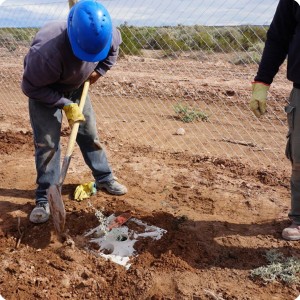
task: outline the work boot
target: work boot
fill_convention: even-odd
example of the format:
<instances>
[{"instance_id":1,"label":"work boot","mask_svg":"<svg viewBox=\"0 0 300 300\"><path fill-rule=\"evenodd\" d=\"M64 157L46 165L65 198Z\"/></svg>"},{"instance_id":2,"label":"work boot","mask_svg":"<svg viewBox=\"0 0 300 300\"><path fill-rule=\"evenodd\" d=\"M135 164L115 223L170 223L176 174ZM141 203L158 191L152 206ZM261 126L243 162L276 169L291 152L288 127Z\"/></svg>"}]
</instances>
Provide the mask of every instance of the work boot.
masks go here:
<instances>
[{"instance_id":1,"label":"work boot","mask_svg":"<svg viewBox=\"0 0 300 300\"><path fill-rule=\"evenodd\" d=\"M50 211L48 202L38 202L35 207L32 211L30 215L29 220L33 223L37 223L35 224L42 223L48 221L50 215Z\"/></svg>"},{"instance_id":2,"label":"work boot","mask_svg":"<svg viewBox=\"0 0 300 300\"><path fill-rule=\"evenodd\" d=\"M289 227L285 228L282 232L282 237L287 240L293 241L300 240L300 225L293 222Z\"/></svg>"},{"instance_id":3,"label":"work boot","mask_svg":"<svg viewBox=\"0 0 300 300\"><path fill-rule=\"evenodd\" d=\"M123 185L121 184L117 181L113 179L113 180L105 182L98 182L97 181L96 186L98 190L103 189L104 189L109 193L113 195L122 195L127 193L127 188Z\"/></svg>"}]
</instances>

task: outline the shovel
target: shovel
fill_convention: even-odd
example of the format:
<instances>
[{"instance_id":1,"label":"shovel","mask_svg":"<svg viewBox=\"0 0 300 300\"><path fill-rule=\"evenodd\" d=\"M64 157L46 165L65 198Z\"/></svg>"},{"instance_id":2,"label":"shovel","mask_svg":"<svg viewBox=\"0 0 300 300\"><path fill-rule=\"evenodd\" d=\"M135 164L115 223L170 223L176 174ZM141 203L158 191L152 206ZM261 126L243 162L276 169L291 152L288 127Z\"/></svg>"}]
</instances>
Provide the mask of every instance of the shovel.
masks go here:
<instances>
[{"instance_id":1,"label":"shovel","mask_svg":"<svg viewBox=\"0 0 300 300\"><path fill-rule=\"evenodd\" d=\"M65 179L70 162L76 139L80 123L81 122L76 121L73 125L69 139L65 156L62 165L59 182L58 184L54 184L50 186L47 192L47 196L50 209L55 229L58 234L60 234L64 231L65 225L66 213L64 204L61 193L62 186ZM90 83L89 81L85 81L80 101L79 106L80 111L82 112L84 106L88 91Z\"/></svg>"}]
</instances>

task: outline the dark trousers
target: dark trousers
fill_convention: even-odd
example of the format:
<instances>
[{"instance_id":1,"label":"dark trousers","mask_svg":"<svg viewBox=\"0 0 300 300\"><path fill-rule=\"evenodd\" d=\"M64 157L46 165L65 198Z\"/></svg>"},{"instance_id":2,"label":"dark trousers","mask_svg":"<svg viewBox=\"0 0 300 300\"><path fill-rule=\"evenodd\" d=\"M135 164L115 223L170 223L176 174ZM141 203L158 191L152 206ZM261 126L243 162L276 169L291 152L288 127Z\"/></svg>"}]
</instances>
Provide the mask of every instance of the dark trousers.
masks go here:
<instances>
[{"instance_id":1,"label":"dark trousers","mask_svg":"<svg viewBox=\"0 0 300 300\"><path fill-rule=\"evenodd\" d=\"M300 89L294 88L293 89L290 94L289 103L285 108L287 114L288 126L288 132L287 139L286 154L287 158L291 161L292 167L292 171L290 183L291 185L291 208L289 214L289 216L295 223L300 224Z\"/></svg>"}]
</instances>

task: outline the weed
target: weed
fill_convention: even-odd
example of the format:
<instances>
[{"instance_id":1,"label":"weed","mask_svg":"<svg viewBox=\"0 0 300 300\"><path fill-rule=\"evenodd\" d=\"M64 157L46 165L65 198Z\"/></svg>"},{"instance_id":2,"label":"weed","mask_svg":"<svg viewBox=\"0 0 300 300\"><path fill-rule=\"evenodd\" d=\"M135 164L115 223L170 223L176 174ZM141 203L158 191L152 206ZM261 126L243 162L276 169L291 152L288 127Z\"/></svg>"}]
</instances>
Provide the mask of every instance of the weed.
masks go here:
<instances>
[{"instance_id":1,"label":"weed","mask_svg":"<svg viewBox=\"0 0 300 300\"><path fill-rule=\"evenodd\" d=\"M293 257L284 258L283 254L278 252L274 249L266 252L266 257L268 264L264 266L252 270L250 276L254 278L260 277L265 283L273 282L279 280L287 284L291 284L299 282L300 264L300 259Z\"/></svg>"},{"instance_id":2,"label":"weed","mask_svg":"<svg viewBox=\"0 0 300 300\"><path fill-rule=\"evenodd\" d=\"M176 113L181 121L187 123L191 122L195 120L197 121L199 120L204 121L208 121L208 115L205 113L200 111L194 110L196 109L180 104L178 104L174 106L175 113Z\"/></svg>"}]
</instances>

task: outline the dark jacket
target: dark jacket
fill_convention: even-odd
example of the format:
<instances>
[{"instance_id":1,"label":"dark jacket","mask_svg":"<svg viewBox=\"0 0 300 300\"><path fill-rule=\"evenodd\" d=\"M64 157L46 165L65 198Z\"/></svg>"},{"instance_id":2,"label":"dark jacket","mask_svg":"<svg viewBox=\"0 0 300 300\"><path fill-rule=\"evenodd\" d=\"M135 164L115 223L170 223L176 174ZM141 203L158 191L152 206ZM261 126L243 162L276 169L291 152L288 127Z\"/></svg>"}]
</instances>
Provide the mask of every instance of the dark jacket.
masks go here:
<instances>
[{"instance_id":1,"label":"dark jacket","mask_svg":"<svg viewBox=\"0 0 300 300\"><path fill-rule=\"evenodd\" d=\"M258 71L255 81L260 81L269 84L271 84L281 65L287 56L287 78L294 83L294 86L300 88L300 0L280 0L273 19L270 25L270 27L267 33L267 39Z\"/></svg>"},{"instance_id":2,"label":"dark jacket","mask_svg":"<svg viewBox=\"0 0 300 300\"><path fill-rule=\"evenodd\" d=\"M120 45L122 41L120 32L114 27L112 45L110 51L106 59L100 62L87 62L79 60L73 53L71 47L67 34L67 26L66 22L54 22L47 24L38 31L24 60L24 70L21 87L25 95L32 99L36 100L51 106L62 107L71 101L63 95L78 88L79 88L90 75L95 70L103 76L116 62Z\"/></svg>"}]
</instances>

